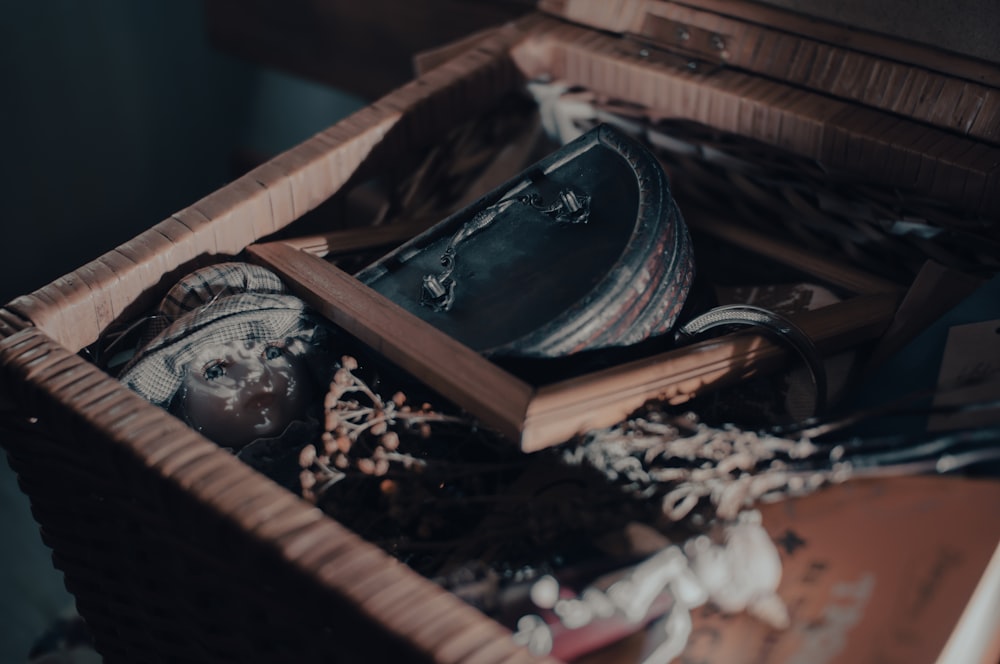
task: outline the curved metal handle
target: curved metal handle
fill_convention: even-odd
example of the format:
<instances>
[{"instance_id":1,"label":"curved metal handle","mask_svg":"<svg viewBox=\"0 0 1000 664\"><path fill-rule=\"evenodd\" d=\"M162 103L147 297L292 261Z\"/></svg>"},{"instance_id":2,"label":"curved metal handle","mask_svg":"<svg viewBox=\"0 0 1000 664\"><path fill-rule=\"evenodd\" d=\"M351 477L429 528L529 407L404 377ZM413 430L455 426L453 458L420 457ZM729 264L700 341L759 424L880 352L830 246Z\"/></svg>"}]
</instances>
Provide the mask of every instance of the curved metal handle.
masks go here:
<instances>
[{"instance_id":1,"label":"curved metal handle","mask_svg":"<svg viewBox=\"0 0 1000 664\"><path fill-rule=\"evenodd\" d=\"M690 320L675 332L675 339L680 341L686 338L691 339L721 326L739 326L760 328L769 333L780 341L792 347L805 362L816 387L815 413L818 414L825 410L827 398L827 380L824 361L811 338L794 323L785 316L763 308L751 305L736 304L716 307Z\"/></svg>"},{"instance_id":2,"label":"curved metal handle","mask_svg":"<svg viewBox=\"0 0 1000 664\"><path fill-rule=\"evenodd\" d=\"M454 301L456 282L452 275L456 266L458 248L461 243L492 225L498 216L514 204L518 203L532 207L562 224L584 224L589 220L591 196L574 187L567 187L560 190L556 201L546 206L540 195L536 194L507 198L480 211L454 235L440 258L440 262L444 269L436 275L423 275L420 304L431 308L436 311L449 311Z\"/></svg>"}]
</instances>

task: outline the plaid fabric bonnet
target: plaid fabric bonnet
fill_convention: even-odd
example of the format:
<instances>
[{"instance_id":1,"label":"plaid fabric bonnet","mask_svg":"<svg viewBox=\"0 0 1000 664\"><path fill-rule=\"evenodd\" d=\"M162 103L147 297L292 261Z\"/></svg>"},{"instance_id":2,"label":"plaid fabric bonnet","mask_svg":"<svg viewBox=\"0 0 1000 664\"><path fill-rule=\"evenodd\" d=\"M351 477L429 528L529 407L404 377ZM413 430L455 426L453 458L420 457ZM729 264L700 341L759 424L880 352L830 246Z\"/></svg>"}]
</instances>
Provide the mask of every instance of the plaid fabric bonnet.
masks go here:
<instances>
[{"instance_id":1,"label":"plaid fabric bonnet","mask_svg":"<svg viewBox=\"0 0 1000 664\"><path fill-rule=\"evenodd\" d=\"M312 345L323 342L326 327L297 296L289 294L286 287L274 273L260 266L231 262L203 268L187 276L174 286L159 305L147 336L152 339L144 344L123 370L120 380L137 393L156 405L167 408L182 384L189 363L207 347L238 340L264 342L298 339Z\"/></svg>"}]
</instances>

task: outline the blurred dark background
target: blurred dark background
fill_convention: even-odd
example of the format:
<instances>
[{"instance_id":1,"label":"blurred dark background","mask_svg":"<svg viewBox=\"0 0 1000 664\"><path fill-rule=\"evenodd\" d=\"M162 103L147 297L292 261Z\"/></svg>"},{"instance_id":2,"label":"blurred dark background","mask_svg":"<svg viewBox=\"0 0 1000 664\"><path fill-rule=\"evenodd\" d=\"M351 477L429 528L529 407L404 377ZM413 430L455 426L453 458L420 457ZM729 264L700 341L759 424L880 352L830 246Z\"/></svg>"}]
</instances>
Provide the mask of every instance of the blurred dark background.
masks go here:
<instances>
[{"instance_id":1,"label":"blurred dark background","mask_svg":"<svg viewBox=\"0 0 1000 664\"><path fill-rule=\"evenodd\" d=\"M3 69L3 99L0 114L5 132L2 180L4 206L3 240L0 244L0 301L28 292L92 259L231 180L245 154L272 155L317 132L362 104L360 99L253 65L213 49L207 39L203 3L199 0L133 2L106 0L84 3L57 0L45 3L10 3L0 29L0 59Z\"/></svg>"}]
</instances>

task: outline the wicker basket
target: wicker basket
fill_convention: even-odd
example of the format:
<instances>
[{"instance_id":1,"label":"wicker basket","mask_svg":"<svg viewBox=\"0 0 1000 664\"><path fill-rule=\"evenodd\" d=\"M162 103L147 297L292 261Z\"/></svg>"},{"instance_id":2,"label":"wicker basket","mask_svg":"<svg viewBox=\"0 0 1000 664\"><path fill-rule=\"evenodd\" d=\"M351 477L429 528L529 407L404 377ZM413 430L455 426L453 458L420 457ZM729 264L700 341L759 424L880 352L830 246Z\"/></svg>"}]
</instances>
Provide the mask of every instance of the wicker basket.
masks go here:
<instances>
[{"instance_id":1,"label":"wicker basket","mask_svg":"<svg viewBox=\"0 0 1000 664\"><path fill-rule=\"evenodd\" d=\"M157 225L131 241L30 295L17 298L0 311L0 387L4 396L3 443L65 581L107 662L433 661L474 663L537 661L505 629L246 466L164 412L144 402L78 353L109 329L140 316L181 275L199 265L238 254L251 244L286 228L348 185L394 167L399 156L423 153L451 128L488 110L528 77L547 72L624 100L772 142L848 170L869 163L852 152L882 146L888 184L900 184L925 154L907 148L910 136L901 128L888 148L870 126L827 113L828 125L798 113L792 100L768 107L756 88L732 88L720 79L641 54L633 42L536 15L488 34L457 57ZM957 146L922 183L945 200L973 201L972 214L997 211L1000 170L982 166L1000 152L994 145L924 127L924 131L952 138ZM683 108L660 103L667 91Z\"/></svg>"}]
</instances>

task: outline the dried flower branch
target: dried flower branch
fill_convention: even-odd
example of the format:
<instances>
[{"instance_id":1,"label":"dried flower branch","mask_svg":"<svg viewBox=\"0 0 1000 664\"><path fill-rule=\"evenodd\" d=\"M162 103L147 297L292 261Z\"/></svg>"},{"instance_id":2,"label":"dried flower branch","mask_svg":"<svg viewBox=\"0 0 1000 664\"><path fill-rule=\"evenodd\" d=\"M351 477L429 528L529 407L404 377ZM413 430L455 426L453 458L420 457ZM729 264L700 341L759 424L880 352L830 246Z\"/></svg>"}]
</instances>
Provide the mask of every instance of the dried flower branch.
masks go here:
<instances>
[{"instance_id":1,"label":"dried flower branch","mask_svg":"<svg viewBox=\"0 0 1000 664\"><path fill-rule=\"evenodd\" d=\"M390 464L396 463L406 471L422 470L428 462L409 454L399 452L400 432L415 433L424 438L430 437L432 423L456 423L472 428L473 424L469 419L436 412L428 402L417 408L410 407L406 394L398 391L389 399L384 399L356 374L359 364L353 356L343 356L324 399L324 429L318 446L312 443L302 449L299 460L302 471L300 477L304 497L314 502L326 491L353 470L365 475L384 477L389 473ZM365 444L359 447L358 443L363 440Z\"/></svg>"},{"instance_id":2,"label":"dried flower branch","mask_svg":"<svg viewBox=\"0 0 1000 664\"><path fill-rule=\"evenodd\" d=\"M571 465L586 464L596 469L630 493L643 498L660 497L664 517L673 522L686 519L704 499L711 505L715 517L728 521L760 501L807 493L825 484L843 481L850 473L850 466L832 458L828 467L803 470L793 463L822 456L825 451L806 436L793 440L763 433L742 430L732 425L713 427L701 422L693 413L675 416L653 410L614 427L592 431L585 435L579 444L564 451L563 460Z\"/></svg>"}]
</instances>

